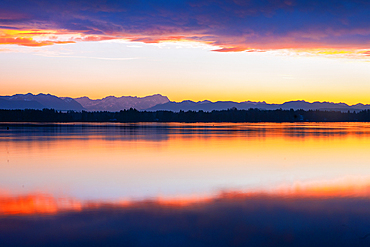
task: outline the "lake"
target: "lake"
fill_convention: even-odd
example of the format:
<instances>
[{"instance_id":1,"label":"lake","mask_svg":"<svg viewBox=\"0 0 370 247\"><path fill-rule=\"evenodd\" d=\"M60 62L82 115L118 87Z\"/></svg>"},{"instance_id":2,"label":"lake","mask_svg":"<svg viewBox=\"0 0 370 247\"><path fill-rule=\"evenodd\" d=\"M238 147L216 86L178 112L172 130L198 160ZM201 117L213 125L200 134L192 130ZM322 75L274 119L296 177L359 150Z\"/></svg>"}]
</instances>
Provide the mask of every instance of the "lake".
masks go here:
<instances>
[{"instance_id":1,"label":"lake","mask_svg":"<svg viewBox=\"0 0 370 247\"><path fill-rule=\"evenodd\" d=\"M370 217L369 203L370 183L370 123L136 123L131 124L109 123L71 123L65 124L43 123L1 123L0 128L0 215L7 220L18 215L22 220L30 215L54 215L60 212L81 212L86 209L100 212L102 205L113 207L148 208L148 202L158 205L176 205L183 208L202 205L208 207L217 201L235 202L235 198L243 198L243 203L267 205L272 216L287 219L292 211L303 210L301 215L316 215L317 219L330 210L332 215L347 215L347 222L338 216L329 223L335 225L347 225L349 220L353 226L334 228L327 228L346 236L344 243L364 244L359 239L363 238L370 230L367 224ZM288 217L274 211L275 208L290 208ZM281 223L269 223L272 229L281 229ZM135 244L136 240L127 246L146 246L146 242ZM8 224L0 220L0 228ZM318 219L315 227L323 224ZM158 240L158 246L167 245ZM249 209L242 214L251 215ZM292 221L292 225L297 226L297 221ZM312 202L315 206L307 208ZM191 243L185 241L184 247ZM174 240L173 244L182 245ZM238 204L243 210L247 208ZM320 241L325 238L320 235Z\"/></svg>"},{"instance_id":2,"label":"lake","mask_svg":"<svg viewBox=\"0 0 370 247\"><path fill-rule=\"evenodd\" d=\"M15 195L37 192L50 194L54 196L66 196L84 200L101 200L140 199L154 197L173 197L199 195L210 195L223 190L273 190L280 187L308 186L312 183L366 183L370 175L370 124L358 123L320 123L298 124L287 123L249 124L164 124L54 124L38 124L12 125L8 131L3 124L0 134L0 187L3 192Z\"/></svg>"}]
</instances>

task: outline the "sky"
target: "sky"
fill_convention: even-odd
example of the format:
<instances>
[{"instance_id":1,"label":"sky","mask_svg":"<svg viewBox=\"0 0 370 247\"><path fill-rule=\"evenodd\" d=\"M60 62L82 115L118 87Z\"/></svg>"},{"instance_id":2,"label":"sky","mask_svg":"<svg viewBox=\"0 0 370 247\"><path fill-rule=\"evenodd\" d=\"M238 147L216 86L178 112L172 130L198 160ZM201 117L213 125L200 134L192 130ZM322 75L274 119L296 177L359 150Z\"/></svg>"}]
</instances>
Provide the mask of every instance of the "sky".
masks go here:
<instances>
[{"instance_id":1,"label":"sky","mask_svg":"<svg viewBox=\"0 0 370 247\"><path fill-rule=\"evenodd\" d=\"M226 0L158 0L124 1L92 0L88 1L2 0L0 4L0 95L10 95L18 93L48 93L60 96L100 98L110 95L119 96L144 96L159 93L174 101L195 100L265 101L269 103L281 103L292 100L343 102L350 104L370 103L370 2L366 0Z\"/></svg>"}]
</instances>

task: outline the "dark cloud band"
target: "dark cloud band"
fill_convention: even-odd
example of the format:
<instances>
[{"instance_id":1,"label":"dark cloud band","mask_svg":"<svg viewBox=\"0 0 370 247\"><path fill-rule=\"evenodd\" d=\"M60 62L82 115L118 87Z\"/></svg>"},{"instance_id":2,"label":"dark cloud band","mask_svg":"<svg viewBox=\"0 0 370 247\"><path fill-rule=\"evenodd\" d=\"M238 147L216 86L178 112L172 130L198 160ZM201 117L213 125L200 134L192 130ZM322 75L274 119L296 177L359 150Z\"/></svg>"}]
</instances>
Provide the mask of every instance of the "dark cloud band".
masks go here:
<instances>
[{"instance_id":1,"label":"dark cloud band","mask_svg":"<svg viewBox=\"0 0 370 247\"><path fill-rule=\"evenodd\" d=\"M367 49L370 45L370 2L359 0L330 0L326 1L312 0L230 0L170 1L166 0L118 1L99 0L87 1L48 1L44 0L28 1L16 1L4 0L0 7L0 26L6 28L29 29L46 29L59 30L112 38L125 38L147 42L157 42L180 36L184 39L205 42L219 46L221 51L236 51L257 49L310 48Z\"/></svg>"}]
</instances>

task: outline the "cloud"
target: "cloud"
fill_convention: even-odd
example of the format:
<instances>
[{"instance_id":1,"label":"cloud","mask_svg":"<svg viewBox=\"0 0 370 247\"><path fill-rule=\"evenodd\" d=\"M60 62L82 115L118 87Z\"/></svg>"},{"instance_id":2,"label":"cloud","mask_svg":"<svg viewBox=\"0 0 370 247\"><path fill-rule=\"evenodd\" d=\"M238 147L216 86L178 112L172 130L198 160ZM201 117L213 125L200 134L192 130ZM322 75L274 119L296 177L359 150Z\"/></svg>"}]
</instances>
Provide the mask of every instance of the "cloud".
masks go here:
<instances>
[{"instance_id":1,"label":"cloud","mask_svg":"<svg viewBox=\"0 0 370 247\"><path fill-rule=\"evenodd\" d=\"M21 0L16 2L7 0L0 11L0 26L20 30L53 30L81 37L56 42L52 40L45 40L37 42L18 33L16 37L2 38L1 44L12 44L32 46L55 44L59 42L78 41L95 41L111 39L125 39L147 43L154 43L173 40L182 40L202 42L216 46L214 50L220 52L289 49L335 49L340 50L369 49L370 43L370 2L363 0L329 0L325 1L315 0L251 0L247 1L235 0L183 0L171 1L167 0L115 1L94 0L90 1L71 1Z\"/></svg>"},{"instance_id":2,"label":"cloud","mask_svg":"<svg viewBox=\"0 0 370 247\"><path fill-rule=\"evenodd\" d=\"M20 30L0 29L0 44L3 45L15 44L17 45L35 47L46 46L56 44L76 43L75 41L69 40L57 40L57 37L55 36L57 33L56 31L38 30L30 30L24 31ZM34 38L41 38L39 41Z\"/></svg>"},{"instance_id":3,"label":"cloud","mask_svg":"<svg viewBox=\"0 0 370 247\"><path fill-rule=\"evenodd\" d=\"M79 58L86 59L84 58L90 59L107 60L116 61L120 61L133 60L142 59L139 57L128 57L124 58L120 57L100 57L82 56L64 55L53 55L45 54L42 53L38 55L40 55L46 57L50 57L67 58Z\"/></svg>"},{"instance_id":4,"label":"cloud","mask_svg":"<svg viewBox=\"0 0 370 247\"><path fill-rule=\"evenodd\" d=\"M41 42L36 41L31 38L25 38L19 37L21 38L15 37L11 37L9 38L0 38L0 44L13 44L25 46L36 47L51 45L55 44L59 44L74 43L73 41L39 41Z\"/></svg>"}]
</instances>

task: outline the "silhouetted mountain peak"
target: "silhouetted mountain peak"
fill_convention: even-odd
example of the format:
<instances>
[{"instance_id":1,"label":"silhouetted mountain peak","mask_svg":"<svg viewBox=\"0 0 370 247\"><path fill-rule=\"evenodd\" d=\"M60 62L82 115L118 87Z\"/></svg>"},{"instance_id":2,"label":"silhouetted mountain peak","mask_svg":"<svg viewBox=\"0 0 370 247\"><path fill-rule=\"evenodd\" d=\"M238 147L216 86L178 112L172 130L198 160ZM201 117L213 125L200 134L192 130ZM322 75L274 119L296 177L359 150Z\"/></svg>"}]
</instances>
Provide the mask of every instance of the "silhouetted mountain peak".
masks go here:
<instances>
[{"instance_id":1,"label":"silhouetted mountain peak","mask_svg":"<svg viewBox=\"0 0 370 247\"><path fill-rule=\"evenodd\" d=\"M282 104L269 104L264 101L258 102L249 101L239 102L241 103L230 101L222 101L212 102L207 100L196 102L189 100L185 100L181 102L169 102L146 109L152 111L160 110L177 111L181 110L186 111L190 110L195 111L201 110L205 111L220 110L225 110L234 108L241 109L245 109L256 108L265 110L284 109L292 109L296 110L300 109L307 110L328 110L345 111L352 110L358 111L366 109L370 109L370 105L358 104L351 106L345 103L322 102L316 101L311 103L303 100L299 100L289 101Z\"/></svg>"},{"instance_id":2,"label":"silhouetted mountain peak","mask_svg":"<svg viewBox=\"0 0 370 247\"><path fill-rule=\"evenodd\" d=\"M71 98L66 98L67 100L58 97L50 94L38 93L40 94L35 95L31 93L25 94L17 94L10 96L0 96L0 98L5 100L0 106L1 109L36 109L51 108L57 110L81 110L84 108L80 104Z\"/></svg>"},{"instance_id":3,"label":"silhouetted mountain peak","mask_svg":"<svg viewBox=\"0 0 370 247\"><path fill-rule=\"evenodd\" d=\"M181 102L171 102L167 97L160 94L155 94L143 97L131 96L123 96L119 97L113 96L108 96L101 99L97 99L93 100L86 96L77 98L65 97L58 97L49 93L40 93L36 95L29 93L25 94L17 94L10 96L0 96L0 109L35 109L52 108L58 110L69 110L108 111L113 112L133 108L140 110L156 111L157 110L179 111L181 110L186 111L190 110L195 111L204 110L202 111L224 110L236 108L237 109L245 109L256 108L266 110L282 109L323 110L348 111L358 111L366 109L370 109L370 105L360 103L353 105L349 105L345 103L336 103L324 101L320 101L308 102L304 100L295 100L286 102L282 104L269 104L264 101L255 102L251 101L238 102L228 101L218 101L214 102L207 100L195 102L191 100L185 100Z\"/></svg>"},{"instance_id":4,"label":"silhouetted mountain peak","mask_svg":"<svg viewBox=\"0 0 370 247\"><path fill-rule=\"evenodd\" d=\"M159 94L156 94L148 96L143 97L131 96L123 96L119 97L113 96L108 96L101 99L97 99L93 100L85 96L86 97L75 98L75 100L81 104L86 110L93 111L118 111L126 109L133 108L140 110L146 109L154 106L158 104L161 104L169 102L168 98Z\"/></svg>"}]
</instances>

